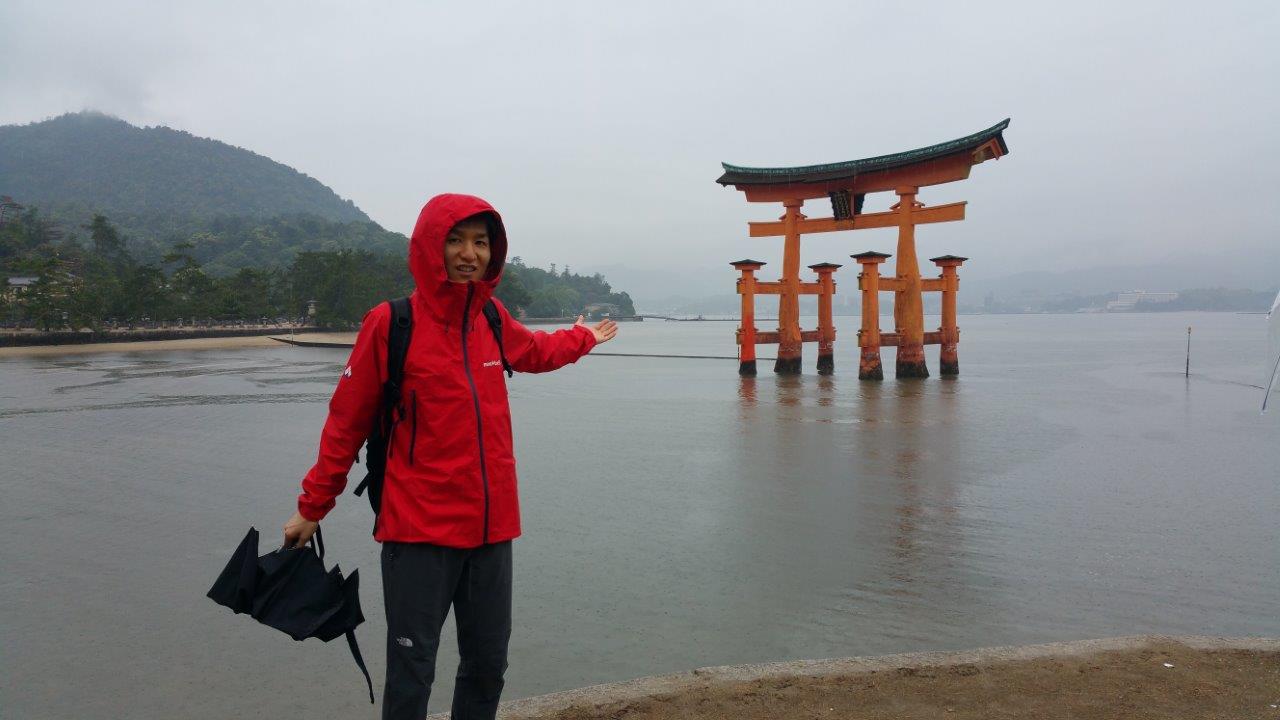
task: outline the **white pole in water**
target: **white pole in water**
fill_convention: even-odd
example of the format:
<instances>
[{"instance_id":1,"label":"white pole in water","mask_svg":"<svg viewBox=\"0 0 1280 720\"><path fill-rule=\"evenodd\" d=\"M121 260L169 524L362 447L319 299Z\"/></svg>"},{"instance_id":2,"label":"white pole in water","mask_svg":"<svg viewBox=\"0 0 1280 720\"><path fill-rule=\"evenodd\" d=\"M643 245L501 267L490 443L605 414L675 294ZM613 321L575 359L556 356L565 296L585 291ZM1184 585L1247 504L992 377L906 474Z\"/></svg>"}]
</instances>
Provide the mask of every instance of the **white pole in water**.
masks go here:
<instances>
[{"instance_id":1,"label":"white pole in water","mask_svg":"<svg viewBox=\"0 0 1280 720\"><path fill-rule=\"evenodd\" d=\"M1187 332L1187 349L1186 356L1185 377L1189 377L1190 350L1191 342L1191 337L1192 327L1188 325Z\"/></svg>"},{"instance_id":2,"label":"white pole in water","mask_svg":"<svg viewBox=\"0 0 1280 720\"><path fill-rule=\"evenodd\" d=\"M1278 355L1275 363L1272 368L1267 384L1264 390L1264 395L1261 410L1265 414L1267 407L1267 402L1276 378L1277 374L1280 374L1280 355Z\"/></svg>"},{"instance_id":3,"label":"white pole in water","mask_svg":"<svg viewBox=\"0 0 1280 720\"><path fill-rule=\"evenodd\" d=\"M1270 353L1276 353L1276 358L1272 365L1265 386L1261 411L1266 412L1269 397L1277 375L1280 371L1280 293L1279 291L1267 315L1268 321L1269 347Z\"/></svg>"}]
</instances>

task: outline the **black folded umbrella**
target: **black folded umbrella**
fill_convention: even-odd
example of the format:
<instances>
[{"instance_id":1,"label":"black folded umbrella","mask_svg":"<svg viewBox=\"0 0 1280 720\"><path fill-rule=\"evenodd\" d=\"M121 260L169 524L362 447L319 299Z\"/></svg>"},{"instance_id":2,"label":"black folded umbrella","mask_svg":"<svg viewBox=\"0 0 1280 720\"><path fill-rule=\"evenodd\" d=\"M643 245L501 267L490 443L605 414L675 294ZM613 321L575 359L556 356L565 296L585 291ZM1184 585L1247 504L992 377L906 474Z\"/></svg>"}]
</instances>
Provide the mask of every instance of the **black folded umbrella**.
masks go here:
<instances>
[{"instance_id":1,"label":"black folded umbrella","mask_svg":"<svg viewBox=\"0 0 1280 720\"><path fill-rule=\"evenodd\" d=\"M314 552L305 548L282 548L258 557L258 530L251 528L208 593L208 597L240 614L248 614L264 624L282 631L299 641L315 636L325 642L345 634L350 650L368 685L370 701L374 702L371 680L353 631L364 620L358 598L358 569L345 579L336 564L328 573L324 569L324 548L320 529L312 536L311 545Z\"/></svg>"}]
</instances>

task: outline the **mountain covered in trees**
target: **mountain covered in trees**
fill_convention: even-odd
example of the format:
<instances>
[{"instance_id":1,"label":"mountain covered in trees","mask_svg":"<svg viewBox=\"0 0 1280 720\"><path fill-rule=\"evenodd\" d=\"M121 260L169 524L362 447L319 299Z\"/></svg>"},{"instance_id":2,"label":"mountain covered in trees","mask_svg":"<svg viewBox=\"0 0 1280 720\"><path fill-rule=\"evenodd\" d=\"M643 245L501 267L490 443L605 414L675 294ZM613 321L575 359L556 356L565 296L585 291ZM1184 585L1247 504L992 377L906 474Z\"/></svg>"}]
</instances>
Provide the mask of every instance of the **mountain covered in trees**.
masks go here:
<instances>
[{"instance_id":1,"label":"mountain covered in trees","mask_svg":"<svg viewBox=\"0 0 1280 720\"><path fill-rule=\"evenodd\" d=\"M404 264L409 239L374 223L356 206L313 178L253 152L165 127L140 128L103 114L86 112L20 126L0 126L0 284L8 277L40 278L27 295L5 292L0 322L54 327L65 314L67 324L93 327L101 323L198 317L217 320L303 316L310 300L316 300L316 323L333 327L351 326L374 303L410 292L413 283ZM529 267L515 257L508 264L498 295L513 312L539 317L570 317L593 305L611 305L614 315L635 314L629 295L614 292L603 277Z\"/></svg>"},{"instance_id":2,"label":"mountain covered in trees","mask_svg":"<svg viewBox=\"0 0 1280 720\"><path fill-rule=\"evenodd\" d=\"M65 208L87 208L111 217L123 224L127 217L147 215L206 219L229 215L259 218L305 215L339 223L372 222L366 214L319 181L282 164L242 148L165 127L138 127L107 115L89 112L66 115L36 123L0 127L0 193L55 214Z\"/></svg>"},{"instance_id":3,"label":"mountain covered in trees","mask_svg":"<svg viewBox=\"0 0 1280 720\"><path fill-rule=\"evenodd\" d=\"M289 263L296 252L362 249L378 252L399 252L404 246L403 236L382 229L349 200L344 200L318 180L251 151L165 127L141 128L96 112L69 114L32 124L0 127L0 196L8 196L24 206L40 208L45 217L68 227L88 226L97 214L107 215L128 239L130 253L144 262L158 262L175 242L194 241L194 253L213 274L226 274L242 268Z\"/></svg>"}]
</instances>

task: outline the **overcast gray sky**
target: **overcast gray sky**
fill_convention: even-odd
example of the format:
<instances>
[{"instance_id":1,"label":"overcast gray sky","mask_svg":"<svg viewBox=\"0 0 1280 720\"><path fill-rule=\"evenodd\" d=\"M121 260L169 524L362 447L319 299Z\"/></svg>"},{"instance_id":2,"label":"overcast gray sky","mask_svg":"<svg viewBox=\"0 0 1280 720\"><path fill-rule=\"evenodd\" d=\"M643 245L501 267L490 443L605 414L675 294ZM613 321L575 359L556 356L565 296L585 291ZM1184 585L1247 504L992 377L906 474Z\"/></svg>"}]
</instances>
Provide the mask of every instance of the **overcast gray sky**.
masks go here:
<instances>
[{"instance_id":1,"label":"overcast gray sky","mask_svg":"<svg viewBox=\"0 0 1280 720\"><path fill-rule=\"evenodd\" d=\"M1272 2L941 3L561 2L74 2L5 0L0 10L0 124L25 123L80 109L98 109L140 125L163 124L247 148L317 177L390 229L408 233L424 199L441 191L471 192L489 198L507 217L515 253L533 264L564 263L586 270L620 265L689 274L712 269L718 286L730 261L747 255L780 264L780 241L746 238L746 221L777 216L778 206L747 204L740 193L715 185L721 162L769 166L839 161L914 148L966 135L1010 116L1009 157L977 166L968 181L924 190L925 203L969 200L967 221L926 227L917 234L921 258L950 251L974 258L965 272L984 277L1026 270L1145 263L1190 255L1225 264L1277 254L1280 223L1280 4ZM836 261L868 248L893 252L893 233L867 231L806 237L804 262ZM867 208L883 209L892 198L873 195ZM812 217L830 213L824 201L807 210Z\"/></svg>"}]
</instances>

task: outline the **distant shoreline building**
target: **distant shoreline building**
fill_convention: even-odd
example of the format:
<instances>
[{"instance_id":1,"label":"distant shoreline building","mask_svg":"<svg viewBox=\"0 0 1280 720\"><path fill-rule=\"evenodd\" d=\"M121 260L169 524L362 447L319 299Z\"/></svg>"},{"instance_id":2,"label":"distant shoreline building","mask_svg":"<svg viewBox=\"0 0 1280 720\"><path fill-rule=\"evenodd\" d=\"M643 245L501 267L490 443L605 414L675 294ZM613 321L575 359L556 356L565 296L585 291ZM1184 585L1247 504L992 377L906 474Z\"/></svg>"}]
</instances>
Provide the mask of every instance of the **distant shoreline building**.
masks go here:
<instances>
[{"instance_id":1,"label":"distant shoreline building","mask_svg":"<svg viewBox=\"0 0 1280 720\"><path fill-rule=\"evenodd\" d=\"M9 276L7 279L4 291L6 297L11 300L15 300L22 294L28 291L38 282L39 278L32 276Z\"/></svg>"},{"instance_id":2,"label":"distant shoreline building","mask_svg":"<svg viewBox=\"0 0 1280 720\"><path fill-rule=\"evenodd\" d=\"M585 306L584 311L589 319L596 320L617 316L620 308L617 304L607 303L592 303Z\"/></svg>"},{"instance_id":3,"label":"distant shoreline building","mask_svg":"<svg viewBox=\"0 0 1280 720\"><path fill-rule=\"evenodd\" d=\"M1141 290L1118 293L1116 300L1107 302L1105 310L1109 312L1122 312L1132 310L1140 303L1164 303L1171 302L1177 299L1179 295L1177 292L1148 292Z\"/></svg>"}]
</instances>

